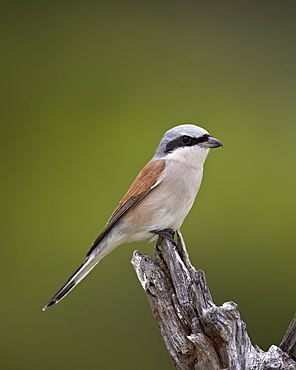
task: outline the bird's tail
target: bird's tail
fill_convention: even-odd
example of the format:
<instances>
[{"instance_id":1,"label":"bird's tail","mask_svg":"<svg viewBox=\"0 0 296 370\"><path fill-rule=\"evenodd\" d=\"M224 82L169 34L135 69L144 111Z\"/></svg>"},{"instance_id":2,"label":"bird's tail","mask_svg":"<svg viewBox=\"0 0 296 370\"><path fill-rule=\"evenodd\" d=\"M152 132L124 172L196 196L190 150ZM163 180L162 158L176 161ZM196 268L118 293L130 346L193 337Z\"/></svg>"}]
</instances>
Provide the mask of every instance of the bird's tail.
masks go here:
<instances>
[{"instance_id":1,"label":"bird's tail","mask_svg":"<svg viewBox=\"0 0 296 370\"><path fill-rule=\"evenodd\" d=\"M68 280L66 282L50 300L42 309L44 311L49 307L57 303L67 295L95 266L102 259L97 257L99 256L90 255Z\"/></svg>"}]
</instances>

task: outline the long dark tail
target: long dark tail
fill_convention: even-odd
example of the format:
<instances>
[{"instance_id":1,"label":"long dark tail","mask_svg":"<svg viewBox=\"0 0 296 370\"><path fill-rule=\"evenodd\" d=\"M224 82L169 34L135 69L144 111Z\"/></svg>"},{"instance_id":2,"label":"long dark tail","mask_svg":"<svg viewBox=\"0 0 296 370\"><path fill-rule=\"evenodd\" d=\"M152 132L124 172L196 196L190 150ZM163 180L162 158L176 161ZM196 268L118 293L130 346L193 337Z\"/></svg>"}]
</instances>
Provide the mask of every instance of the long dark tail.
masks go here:
<instances>
[{"instance_id":1,"label":"long dark tail","mask_svg":"<svg viewBox=\"0 0 296 370\"><path fill-rule=\"evenodd\" d=\"M49 307L57 303L62 299L81 281L95 266L102 259L97 257L99 256L93 257L95 256L90 255L83 263L58 291L42 309L44 311Z\"/></svg>"}]
</instances>

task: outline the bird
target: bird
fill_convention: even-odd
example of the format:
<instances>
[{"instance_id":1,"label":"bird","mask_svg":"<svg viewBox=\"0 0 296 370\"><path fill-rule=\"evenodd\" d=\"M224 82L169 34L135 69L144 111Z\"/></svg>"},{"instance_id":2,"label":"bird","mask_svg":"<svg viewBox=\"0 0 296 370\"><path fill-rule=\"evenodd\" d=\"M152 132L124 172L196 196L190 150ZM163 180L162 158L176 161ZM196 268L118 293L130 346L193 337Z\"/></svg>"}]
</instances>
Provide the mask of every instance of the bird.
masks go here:
<instances>
[{"instance_id":1,"label":"bird","mask_svg":"<svg viewBox=\"0 0 296 370\"><path fill-rule=\"evenodd\" d=\"M221 142L210 135L205 129L193 124L181 124L165 132L153 157L144 167L137 176L115 209L104 228L92 245L82 264L42 309L44 311L61 300L107 255L116 248L123 244L145 240L154 239L160 236L167 238L174 242L174 232L179 231L182 224L193 204L201 184L203 173L203 166L210 148L214 148L223 146Z\"/></svg>"}]
</instances>

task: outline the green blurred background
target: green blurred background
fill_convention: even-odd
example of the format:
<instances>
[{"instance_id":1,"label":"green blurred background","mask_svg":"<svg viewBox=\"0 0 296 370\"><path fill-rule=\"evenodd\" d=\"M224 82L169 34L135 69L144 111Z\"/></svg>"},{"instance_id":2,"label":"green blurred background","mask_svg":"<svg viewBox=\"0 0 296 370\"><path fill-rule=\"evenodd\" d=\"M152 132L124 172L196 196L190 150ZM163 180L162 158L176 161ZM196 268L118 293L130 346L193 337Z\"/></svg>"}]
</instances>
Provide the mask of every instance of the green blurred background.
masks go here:
<instances>
[{"instance_id":1,"label":"green blurred background","mask_svg":"<svg viewBox=\"0 0 296 370\"><path fill-rule=\"evenodd\" d=\"M1 310L1 369L174 369L130 261L134 249L152 255L153 245L145 242L123 246L111 254L60 304L43 313L41 308L83 260L86 252L137 173L152 156L164 132L177 124L191 122L202 126L224 143L224 148L211 151L206 164L204 180L196 203L182 227L182 231L193 265L205 271L215 302L219 305L228 300L236 301L253 343L265 350L272 344L279 344L295 312L295 250L296 62L296 1L110 1L50 1L2 2L0 16L1 60L1 157L2 161L1 242L2 299Z\"/></svg>"}]
</instances>

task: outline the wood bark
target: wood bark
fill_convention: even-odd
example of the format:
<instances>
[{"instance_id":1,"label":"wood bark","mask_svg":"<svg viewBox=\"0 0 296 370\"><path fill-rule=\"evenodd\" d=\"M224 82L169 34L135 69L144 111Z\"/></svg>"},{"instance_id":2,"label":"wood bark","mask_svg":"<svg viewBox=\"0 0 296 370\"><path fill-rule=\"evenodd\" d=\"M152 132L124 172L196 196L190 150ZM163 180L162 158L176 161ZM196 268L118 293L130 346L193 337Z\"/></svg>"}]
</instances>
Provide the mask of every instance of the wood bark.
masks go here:
<instances>
[{"instance_id":1,"label":"wood bark","mask_svg":"<svg viewBox=\"0 0 296 370\"><path fill-rule=\"evenodd\" d=\"M205 274L202 270L196 271L190 262L181 233L177 233L177 246L165 238L159 237L154 253L154 260L145 254L135 251L131 261L141 284L148 298L155 319L163 337L166 346L176 368L182 370L190 369L201 370L216 370L220 369L239 370L296 370L296 359L292 356L296 340L296 315L289 327L279 347L272 345L266 353L257 346L253 346L246 330L246 324L241 320L237 305L233 302L227 302L219 307L214 304L206 280Z\"/></svg>"}]
</instances>

